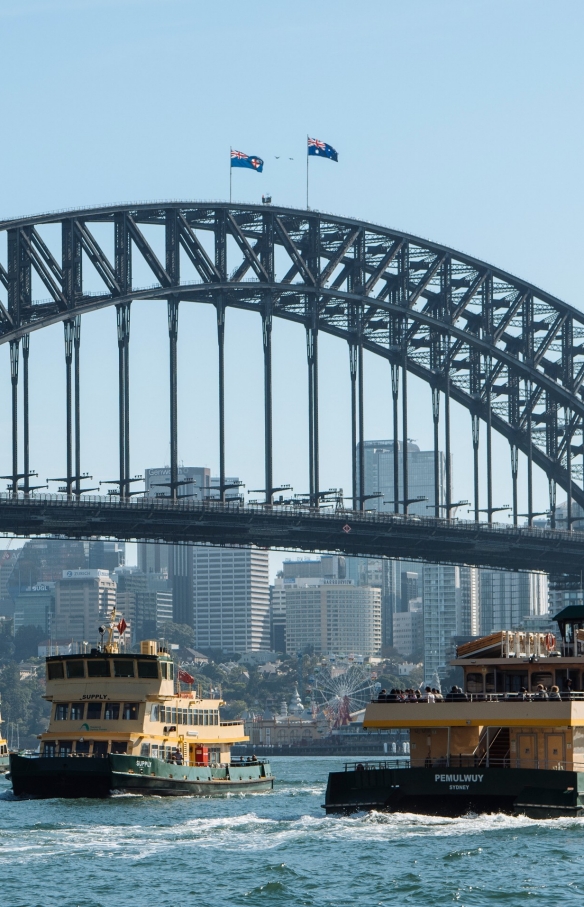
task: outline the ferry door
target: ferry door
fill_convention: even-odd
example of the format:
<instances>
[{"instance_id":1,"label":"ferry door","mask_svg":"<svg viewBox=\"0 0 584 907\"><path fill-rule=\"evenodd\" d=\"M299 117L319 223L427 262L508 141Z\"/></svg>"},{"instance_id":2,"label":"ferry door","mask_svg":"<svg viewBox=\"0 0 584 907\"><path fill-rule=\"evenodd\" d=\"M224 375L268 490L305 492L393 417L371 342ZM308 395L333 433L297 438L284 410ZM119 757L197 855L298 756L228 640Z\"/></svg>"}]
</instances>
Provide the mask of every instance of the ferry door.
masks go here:
<instances>
[{"instance_id":1,"label":"ferry door","mask_svg":"<svg viewBox=\"0 0 584 907\"><path fill-rule=\"evenodd\" d=\"M196 744L189 742L188 747L188 764L192 766L196 765Z\"/></svg>"},{"instance_id":2,"label":"ferry door","mask_svg":"<svg viewBox=\"0 0 584 907\"><path fill-rule=\"evenodd\" d=\"M564 734L546 734L546 768L551 769L560 769L564 767Z\"/></svg>"},{"instance_id":3,"label":"ferry door","mask_svg":"<svg viewBox=\"0 0 584 907\"><path fill-rule=\"evenodd\" d=\"M536 768L537 764L537 742L535 734L517 734L517 759L519 768Z\"/></svg>"}]
</instances>

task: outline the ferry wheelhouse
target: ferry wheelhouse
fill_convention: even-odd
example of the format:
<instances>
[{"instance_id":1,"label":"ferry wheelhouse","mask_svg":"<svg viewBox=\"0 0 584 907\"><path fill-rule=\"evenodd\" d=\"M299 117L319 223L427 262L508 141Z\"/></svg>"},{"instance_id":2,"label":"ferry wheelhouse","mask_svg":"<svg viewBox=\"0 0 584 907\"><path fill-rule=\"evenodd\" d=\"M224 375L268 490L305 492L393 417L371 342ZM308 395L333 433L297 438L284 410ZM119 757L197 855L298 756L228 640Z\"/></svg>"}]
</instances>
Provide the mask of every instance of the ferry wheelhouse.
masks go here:
<instances>
[{"instance_id":1,"label":"ferry wheelhouse","mask_svg":"<svg viewBox=\"0 0 584 907\"><path fill-rule=\"evenodd\" d=\"M109 643L83 654L51 656L46 659L46 697L51 703L51 715L47 731L41 735L39 754L10 755L10 772L14 794L38 797L106 796L116 790L171 795L208 795L230 791L269 790L274 786L269 763L254 758L231 760L232 744L247 741L242 721L222 721L220 715L221 701L182 690L170 654L154 640L142 641L139 654L121 652L110 631Z\"/></svg>"},{"instance_id":2,"label":"ferry wheelhouse","mask_svg":"<svg viewBox=\"0 0 584 907\"><path fill-rule=\"evenodd\" d=\"M371 729L401 728L410 730L410 759L405 765L394 762L346 764L345 771L330 773L325 804L327 812L373 809L443 815L501 811L541 818L584 815L584 616L584 607L571 606L556 616L562 636L558 642L553 635L518 631L501 631L460 646L451 664L462 667L465 685L437 698L423 693L418 700L405 700L398 694L384 694L367 706L364 726Z\"/></svg>"}]
</instances>

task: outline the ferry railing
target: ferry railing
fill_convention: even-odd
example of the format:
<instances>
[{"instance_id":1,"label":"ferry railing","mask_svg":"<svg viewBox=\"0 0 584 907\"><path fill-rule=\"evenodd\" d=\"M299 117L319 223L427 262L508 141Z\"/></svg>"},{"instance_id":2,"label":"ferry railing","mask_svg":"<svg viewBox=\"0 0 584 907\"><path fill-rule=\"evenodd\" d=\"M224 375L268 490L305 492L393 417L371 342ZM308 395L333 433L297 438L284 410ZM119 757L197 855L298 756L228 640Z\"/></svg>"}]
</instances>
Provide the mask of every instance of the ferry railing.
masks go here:
<instances>
[{"instance_id":1,"label":"ferry railing","mask_svg":"<svg viewBox=\"0 0 584 907\"><path fill-rule=\"evenodd\" d=\"M432 704L478 702L511 702L532 701L536 702L579 701L584 701L584 692L575 691L552 694L546 691L545 695L540 695L536 692L523 694L519 693L496 693L476 694L472 693L462 694L446 694L443 698L428 702L426 698L422 697L402 698L395 695L389 694L371 700L371 703L408 704Z\"/></svg>"}]
</instances>

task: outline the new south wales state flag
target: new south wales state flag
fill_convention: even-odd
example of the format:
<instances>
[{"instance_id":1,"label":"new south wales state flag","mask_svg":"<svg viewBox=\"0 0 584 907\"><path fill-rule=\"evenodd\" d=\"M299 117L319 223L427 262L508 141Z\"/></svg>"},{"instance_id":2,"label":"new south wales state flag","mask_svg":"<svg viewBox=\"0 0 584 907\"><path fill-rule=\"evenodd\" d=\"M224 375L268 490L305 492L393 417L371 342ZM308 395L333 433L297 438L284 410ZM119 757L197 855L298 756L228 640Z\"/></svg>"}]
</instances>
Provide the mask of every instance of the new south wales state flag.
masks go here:
<instances>
[{"instance_id":1,"label":"new south wales state flag","mask_svg":"<svg viewBox=\"0 0 584 907\"><path fill-rule=\"evenodd\" d=\"M264 161L257 156L247 155L242 152L234 150L231 150L231 167L245 168L254 170L260 174L263 170Z\"/></svg>"}]
</instances>

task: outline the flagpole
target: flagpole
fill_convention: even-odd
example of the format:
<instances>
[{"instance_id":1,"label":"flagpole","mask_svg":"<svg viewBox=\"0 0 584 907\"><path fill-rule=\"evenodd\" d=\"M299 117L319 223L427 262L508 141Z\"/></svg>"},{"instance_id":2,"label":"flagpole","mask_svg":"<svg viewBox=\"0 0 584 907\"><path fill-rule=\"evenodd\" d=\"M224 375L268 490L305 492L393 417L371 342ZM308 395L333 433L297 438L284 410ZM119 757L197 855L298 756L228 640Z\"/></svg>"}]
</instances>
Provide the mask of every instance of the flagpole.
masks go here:
<instances>
[{"instance_id":1,"label":"flagpole","mask_svg":"<svg viewBox=\"0 0 584 907\"><path fill-rule=\"evenodd\" d=\"M306 171L306 203L307 211L309 208L309 165L308 142L308 134L307 136L306 158L307 160Z\"/></svg>"},{"instance_id":2,"label":"flagpole","mask_svg":"<svg viewBox=\"0 0 584 907\"><path fill-rule=\"evenodd\" d=\"M232 202L232 169L231 156L232 148L230 147L229 169L230 173L230 179L229 183L230 187L229 192L229 197L230 205Z\"/></svg>"}]
</instances>

